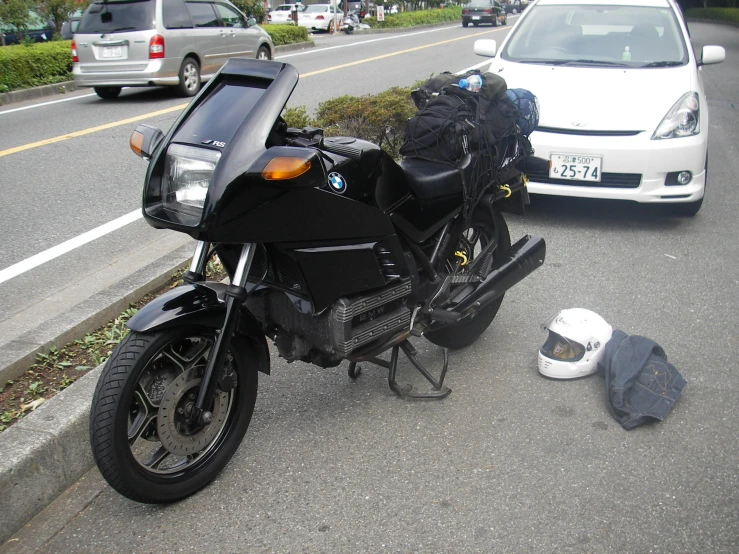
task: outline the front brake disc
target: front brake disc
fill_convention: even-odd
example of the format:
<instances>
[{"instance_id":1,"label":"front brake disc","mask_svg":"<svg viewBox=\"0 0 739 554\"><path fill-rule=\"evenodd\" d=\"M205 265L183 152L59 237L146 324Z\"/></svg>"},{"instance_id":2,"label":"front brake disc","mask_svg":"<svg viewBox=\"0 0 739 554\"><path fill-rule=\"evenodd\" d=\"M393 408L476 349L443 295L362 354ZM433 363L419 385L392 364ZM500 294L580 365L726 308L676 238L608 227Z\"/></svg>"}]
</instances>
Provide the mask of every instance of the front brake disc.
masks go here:
<instances>
[{"instance_id":1,"label":"front brake disc","mask_svg":"<svg viewBox=\"0 0 739 554\"><path fill-rule=\"evenodd\" d=\"M212 419L209 424L193 426L187 423L185 410L188 403L195 404L189 397L197 394L202 379L195 376L195 367L179 375L169 386L160 403L157 420L157 429L159 440L168 451L178 456L186 456L200 452L208 446L217 436L223 427L228 414L229 394L221 392L215 397L212 413Z\"/></svg>"}]
</instances>

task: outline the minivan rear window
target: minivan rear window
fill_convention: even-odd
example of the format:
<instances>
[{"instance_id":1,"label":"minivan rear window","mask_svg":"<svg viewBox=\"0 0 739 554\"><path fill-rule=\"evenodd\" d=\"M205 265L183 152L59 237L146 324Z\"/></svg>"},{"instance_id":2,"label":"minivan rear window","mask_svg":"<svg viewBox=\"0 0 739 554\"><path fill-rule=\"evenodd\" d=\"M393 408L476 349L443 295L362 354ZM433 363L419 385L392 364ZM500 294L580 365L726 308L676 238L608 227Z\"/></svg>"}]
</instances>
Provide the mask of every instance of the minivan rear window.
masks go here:
<instances>
[{"instance_id":1,"label":"minivan rear window","mask_svg":"<svg viewBox=\"0 0 739 554\"><path fill-rule=\"evenodd\" d=\"M81 20L77 34L100 34L154 29L155 21L155 0L115 1L96 2L88 7Z\"/></svg>"}]
</instances>

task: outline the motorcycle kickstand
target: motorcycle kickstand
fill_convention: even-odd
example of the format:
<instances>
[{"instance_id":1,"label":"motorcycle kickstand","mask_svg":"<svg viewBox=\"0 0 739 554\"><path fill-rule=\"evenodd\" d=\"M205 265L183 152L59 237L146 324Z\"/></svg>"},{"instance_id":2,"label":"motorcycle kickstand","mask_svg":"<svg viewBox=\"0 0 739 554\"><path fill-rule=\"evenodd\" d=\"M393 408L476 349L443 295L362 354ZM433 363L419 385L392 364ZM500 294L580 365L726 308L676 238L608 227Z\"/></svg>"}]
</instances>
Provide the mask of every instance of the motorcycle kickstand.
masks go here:
<instances>
[{"instance_id":1,"label":"motorcycle kickstand","mask_svg":"<svg viewBox=\"0 0 739 554\"><path fill-rule=\"evenodd\" d=\"M391 389L399 396L403 398L443 399L451 393L451 389L443 385L448 367L448 348L443 348L444 358L444 364L438 382L429 372L416 358L417 352L407 340L393 347L389 367L388 383ZM411 392L413 386L409 384L402 387L396 382L396 376L399 350L402 350L405 355L419 372L430 382L434 390L427 392Z\"/></svg>"},{"instance_id":2,"label":"motorcycle kickstand","mask_svg":"<svg viewBox=\"0 0 739 554\"><path fill-rule=\"evenodd\" d=\"M350 362L347 372L348 376L353 380L356 380L362 374L362 369L357 362ZM371 358L366 360L366 361L382 367L389 368L390 366L389 362L375 357Z\"/></svg>"}]
</instances>

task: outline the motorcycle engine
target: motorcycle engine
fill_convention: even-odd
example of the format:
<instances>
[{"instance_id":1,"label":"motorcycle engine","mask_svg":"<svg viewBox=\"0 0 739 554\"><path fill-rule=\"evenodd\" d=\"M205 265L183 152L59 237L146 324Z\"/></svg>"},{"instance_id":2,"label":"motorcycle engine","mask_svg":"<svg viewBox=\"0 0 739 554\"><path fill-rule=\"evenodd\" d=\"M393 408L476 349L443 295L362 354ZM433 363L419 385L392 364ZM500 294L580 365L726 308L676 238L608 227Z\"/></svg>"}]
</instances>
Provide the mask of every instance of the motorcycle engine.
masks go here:
<instances>
[{"instance_id":1,"label":"motorcycle engine","mask_svg":"<svg viewBox=\"0 0 739 554\"><path fill-rule=\"evenodd\" d=\"M274 340L281 356L289 362L299 360L325 367L335 367L351 353L362 346L408 327L411 319L411 310L406 299L411 292L410 279L403 279L370 294L341 298L319 316L301 313L286 293L273 290L250 296L247 305L252 314L268 329L275 329Z\"/></svg>"}]
</instances>

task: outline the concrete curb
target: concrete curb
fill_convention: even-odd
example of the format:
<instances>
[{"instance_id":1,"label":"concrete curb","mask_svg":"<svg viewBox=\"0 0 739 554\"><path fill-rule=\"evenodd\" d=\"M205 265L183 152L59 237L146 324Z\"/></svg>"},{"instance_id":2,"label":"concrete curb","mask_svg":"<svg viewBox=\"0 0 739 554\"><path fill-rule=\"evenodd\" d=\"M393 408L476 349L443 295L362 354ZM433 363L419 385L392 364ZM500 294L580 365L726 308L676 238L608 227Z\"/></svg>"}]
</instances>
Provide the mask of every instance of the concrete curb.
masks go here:
<instances>
[{"instance_id":1,"label":"concrete curb","mask_svg":"<svg viewBox=\"0 0 739 554\"><path fill-rule=\"evenodd\" d=\"M53 346L60 347L102 326L125 310L129 304L137 301L147 294L155 291L166 283L173 272L184 266L192 255L192 245L188 244L153 262L122 280L96 294L55 318L46 321L39 326L0 346L0 382L15 378L22 374L35 360L37 353L47 351Z\"/></svg>"},{"instance_id":2,"label":"concrete curb","mask_svg":"<svg viewBox=\"0 0 739 554\"><path fill-rule=\"evenodd\" d=\"M54 84L46 85L4 93L0 93L0 106L32 99L63 94L77 90L74 81L66 81Z\"/></svg>"},{"instance_id":3,"label":"concrete curb","mask_svg":"<svg viewBox=\"0 0 739 554\"><path fill-rule=\"evenodd\" d=\"M46 85L4 93L0 93L0 106L3 106L32 99L46 97L63 94L78 90L74 81L66 81L55 84ZM311 48L316 45L311 41L277 46L276 45L274 54L278 55L284 53Z\"/></svg>"},{"instance_id":4,"label":"concrete curb","mask_svg":"<svg viewBox=\"0 0 739 554\"><path fill-rule=\"evenodd\" d=\"M5 542L28 521L89 470L94 463L89 445L89 416L92 396L103 366L101 365L84 376L67 389L58 394L34 412L25 417L0 435L0 535L0 543Z\"/></svg>"}]
</instances>

